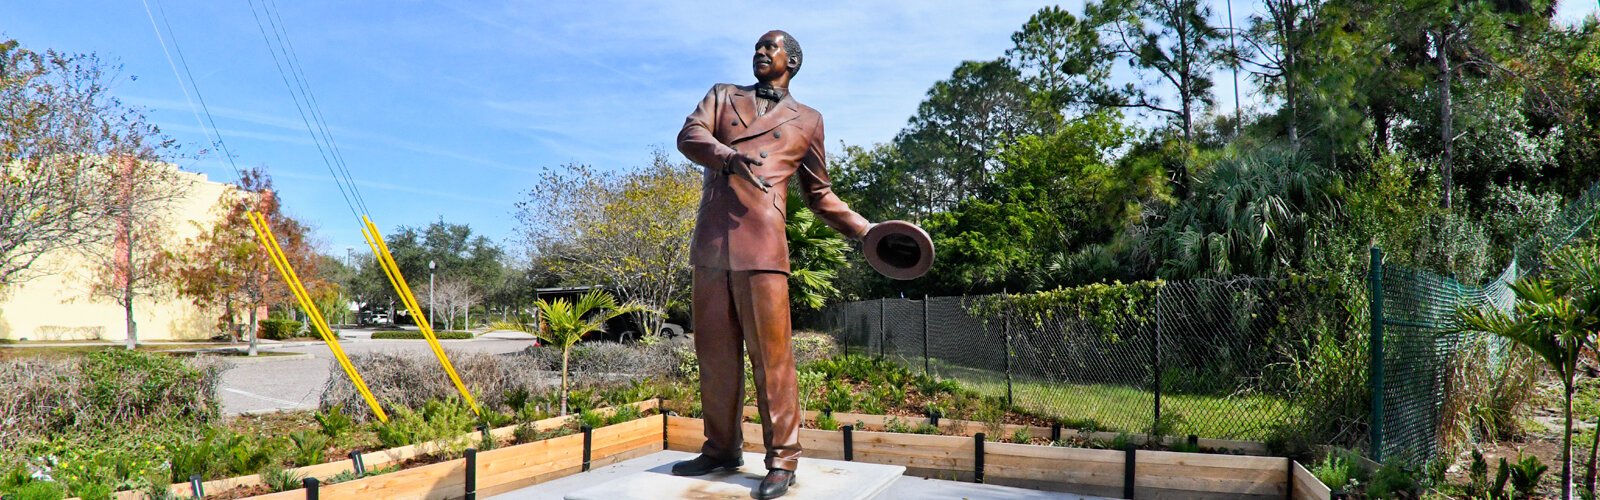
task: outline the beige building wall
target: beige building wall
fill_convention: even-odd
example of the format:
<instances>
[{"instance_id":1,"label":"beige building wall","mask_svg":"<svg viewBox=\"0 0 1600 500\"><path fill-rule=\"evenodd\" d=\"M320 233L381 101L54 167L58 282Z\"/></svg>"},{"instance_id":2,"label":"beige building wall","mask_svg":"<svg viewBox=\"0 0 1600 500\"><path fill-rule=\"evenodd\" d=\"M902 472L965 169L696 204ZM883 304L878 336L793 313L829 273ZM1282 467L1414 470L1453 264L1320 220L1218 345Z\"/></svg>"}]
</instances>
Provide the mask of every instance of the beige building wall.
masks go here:
<instances>
[{"instance_id":1,"label":"beige building wall","mask_svg":"<svg viewBox=\"0 0 1600 500\"><path fill-rule=\"evenodd\" d=\"M94 271L93 261L73 251L60 251L43 257L34 266L46 273L13 287L0 296L0 339L38 341L95 340L125 340L127 335L124 309L112 300L91 298L89 290ZM139 340L202 340L221 334L215 327L217 312L203 309L168 290L134 304ZM187 184L188 196L179 201L167 219L166 248L175 248L218 220L217 203L234 186L209 180L204 174L179 172L180 182Z\"/></svg>"}]
</instances>

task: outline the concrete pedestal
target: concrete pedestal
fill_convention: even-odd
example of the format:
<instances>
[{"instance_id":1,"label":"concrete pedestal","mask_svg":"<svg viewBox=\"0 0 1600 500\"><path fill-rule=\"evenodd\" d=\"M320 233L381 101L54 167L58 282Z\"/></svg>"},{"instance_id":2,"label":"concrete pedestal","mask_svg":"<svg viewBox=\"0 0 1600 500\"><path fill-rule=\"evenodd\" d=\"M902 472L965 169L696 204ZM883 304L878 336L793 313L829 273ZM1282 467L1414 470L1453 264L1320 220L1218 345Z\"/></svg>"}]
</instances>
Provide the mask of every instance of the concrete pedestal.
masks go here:
<instances>
[{"instance_id":1,"label":"concrete pedestal","mask_svg":"<svg viewBox=\"0 0 1600 500\"><path fill-rule=\"evenodd\" d=\"M598 469L581 475L591 485L565 494L565 500L617 500L679 498L688 499L748 499L767 472L762 463L762 455L746 452L744 459L746 465L737 471L720 472L697 477L679 477L670 474L671 465L678 461L693 458L693 453L666 451L651 456ZM801 458L795 483L784 498L796 500L817 499L840 500L872 499L885 491L904 473L904 467L854 462Z\"/></svg>"}]
</instances>

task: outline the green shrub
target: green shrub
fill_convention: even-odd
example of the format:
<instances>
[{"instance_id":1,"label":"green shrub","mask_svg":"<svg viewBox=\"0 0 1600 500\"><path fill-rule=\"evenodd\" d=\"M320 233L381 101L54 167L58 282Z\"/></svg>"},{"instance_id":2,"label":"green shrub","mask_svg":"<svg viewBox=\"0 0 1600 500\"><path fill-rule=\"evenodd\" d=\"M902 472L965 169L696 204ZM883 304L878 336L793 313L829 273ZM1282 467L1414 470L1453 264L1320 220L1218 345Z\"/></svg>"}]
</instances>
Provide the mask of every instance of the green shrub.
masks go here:
<instances>
[{"instance_id":1,"label":"green shrub","mask_svg":"<svg viewBox=\"0 0 1600 500\"><path fill-rule=\"evenodd\" d=\"M334 405L325 412L321 411L315 413L313 417L318 424L322 433L330 438L338 438L354 426L353 422L351 418L344 414L342 405Z\"/></svg>"},{"instance_id":2,"label":"green shrub","mask_svg":"<svg viewBox=\"0 0 1600 500\"><path fill-rule=\"evenodd\" d=\"M1394 460L1389 460L1374 474L1367 488L1367 492L1371 498L1396 498L1404 496L1408 498L1414 497L1420 488L1414 473L1406 468L1401 462Z\"/></svg>"},{"instance_id":3,"label":"green shrub","mask_svg":"<svg viewBox=\"0 0 1600 500\"><path fill-rule=\"evenodd\" d=\"M1027 427L1020 427L1013 432L1010 441L1014 443L1027 444L1031 442L1032 440L1031 430Z\"/></svg>"},{"instance_id":4,"label":"green shrub","mask_svg":"<svg viewBox=\"0 0 1600 500\"><path fill-rule=\"evenodd\" d=\"M619 407L606 421L608 425L612 425L631 421L635 419L640 418L641 414L637 407L629 405Z\"/></svg>"},{"instance_id":5,"label":"green shrub","mask_svg":"<svg viewBox=\"0 0 1600 500\"><path fill-rule=\"evenodd\" d=\"M286 319L266 319L258 321L258 338L272 340L283 340L296 337L299 333L302 327L302 322Z\"/></svg>"},{"instance_id":6,"label":"green shrub","mask_svg":"<svg viewBox=\"0 0 1600 500\"><path fill-rule=\"evenodd\" d=\"M229 434L223 436L219 444L213 444L213 450L221 453L221 461L226 467L228 473L235 476L253 474L270 463L275 461L275 447L271 440L258 440L250 436L239 434Z\"/></svg>"},{"instance_id":7,"label":"green shrub","mask_svg":"<svg viewBox=\"0 0 1600 500\"><path fill-rule=\"evenodd\" d=\"M411 330L396 330L392 331L379 331L372 334L371 338L376 340L381 339L420 340L425 339L421 331ZM442 340L457 340L470 339L474 338L473 333L462 331L439 331L435 333L435 338Z\"/></svg>"},{"instance_id":8,"label":"green shrub","mask_svg":"<svg viewBox=\"0 0 1600 500\"><path fill-rule=\"evenodd\" d=\"M288 470L276 464L270 464L260 471L261 480L273 492L283 492L302 488L304 476L292 470Z\"/></svg>"},{"instance_id":9,"label":"green shrub","mask_svg":"<svg viewBox=\"0 0 1600 500\"><path fill-rule=\"evenodd\" d=\"M837 413L850 412L855 407L855 399L852 391L850 387L839 381L835 380L834 382L830 383L824 398L827 410Z\"/></svg>"},{"instance_id":10,"label":"green shrub","mask_svg":"<svg viewBox=\"0 0 1600 500\"><path fill-rule=\"evenodd\" d=\"M839 422L833 417L831 413L825 412L816 417L816 428L820 430L831 431L839 429Z\"/></svg>"},{"instance_id":11,"label":"green shrub","mask_svg":"<svg viewBox=\"0 0 1600 500\"><path fill-rule=\"evenodd\" d=\"M931 423L925 422L916 427L913 432L917 434L934 435L939 435L943 433L939 428Z\"/></svg>"},{"instance_id":12,"label":"green shrub","mask_svg":"<svg viewBox=\"0 0 1600 500\"><path fill-rule=\"evenodd\" d=\"M591 409L584 409L579 414L579 422L583 425L593 428L603 427L606 423L606 417Z\"/></svg>"},{"instance_id":13,"label":"green shrub","mask_svg":"<svg viewBox=\"0 0 1600 500\"><path fill-rule=\"evenodd\" d=\"M1509 477L1515 493L1518 498L1530 498L1537 487L1541 476L1548 471L1549 467L1541 463L1537 456L1530 455L1526 456L1520 456L1518 461L1509 464ZM1502 469L1507 468L1506 464L1502 461Z\"/></svg>"},{"instance_id":14,"label":"green shrub","mask_svg":"<svg viewBox=\"0 0 1600 500\"><path fill-rule=\"evenodd\" d=\"M457 399L445 400L428 400L420 411L404 407L397 408L388 422L374 422L372 427L380 441L385 447L393 447L425 443L448 438L447 442L437 443L441 448L424 451L427 453L436 453L447 457L455 455L473 443L471 432L477 422L468 407Z\"/></svg>"},{"instance_id":15,"label":"green shrub","mask_svg":"<svg viewBox=\"0 0 1600 500\"><path fill-rule=\"evenodd\" d=\"M289 437L294 445L293 455L295 465L300 466L308 466L322 463L324 459L324 454L330 438L327 434L302 430L290 432Z\"/></svg>"},{"instance_id":16,"label":"green shrub","mask_svg":"<svg viewBox=\"0 0 1600 500\"><path fill-rule=\"evenodd\" d=\"M1348 486L1352 479L1358 479L1359 462L1354 460L1350 453L1346 450L1334 450L1322 462L1314 466L1310 472L1320 481L1334 491L1341 491Z\"/></svg>"},{"instance_id":17,"label":"green shrub","mask_svg":"<svg viewBox=\"0 0 1600 500\"><path fill-rule=\"evenodd\" d=\"M8 500L12 499L23 500L58 500L66 498L66 493L60 483L48 481L31 481L21 485L4 497Z\"/></svg>"},{"instance_id":18,"label":"green shrub","mask_svg":"<svg viewBox=\"0 0 1600 500\"><path fill-rule=\"evenodd\" d=\"M914 429L910 424L897 417L890 417L885 421L884 428L884 432L903 433L911 433Z\"/></svg>"},{"instance_id":19,"label":"green shrub","mask_svg":"<svg viewBox=\"0 0 1600 500\"><path fill-rule=\"evenodd\" d=\"M136 351L115 349L94 352L83 359L81 369L86 385L83 390L90 408L90 421L78 423L114 423L176 418L194 421L206 421L216 417L219 412L216 396L217 374L208 370L197 369L179 358Z\"/></svg>"}]
</instances>

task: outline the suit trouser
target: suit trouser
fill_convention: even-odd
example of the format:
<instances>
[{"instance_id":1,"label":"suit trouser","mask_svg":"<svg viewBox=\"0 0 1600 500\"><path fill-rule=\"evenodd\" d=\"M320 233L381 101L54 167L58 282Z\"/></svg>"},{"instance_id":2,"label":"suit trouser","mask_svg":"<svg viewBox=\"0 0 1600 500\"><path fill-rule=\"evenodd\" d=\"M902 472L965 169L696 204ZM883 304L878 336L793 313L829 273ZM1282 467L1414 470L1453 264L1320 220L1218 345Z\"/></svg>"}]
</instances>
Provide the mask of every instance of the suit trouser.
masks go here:
<instances>
[{"instance_id":1,"label":"suit trouser","mask_svg":"<svg viewBox=\"0 0 1600 500\"><path fill-rule=\"evenodd\" d=\"M768 469L794 470L801 448L798 440L801 415L797 395L797 374L791 347L790 312L787 275L781 272L761 271L733 271L696 266L692 286L694 341L700 368L700 387L706 440L701 453L720 459L731 459L742 454L743 391L744 385L742 350L748 350L754 376L756 399L762 423L765 464Z\"/></svg>"}]
</instances>

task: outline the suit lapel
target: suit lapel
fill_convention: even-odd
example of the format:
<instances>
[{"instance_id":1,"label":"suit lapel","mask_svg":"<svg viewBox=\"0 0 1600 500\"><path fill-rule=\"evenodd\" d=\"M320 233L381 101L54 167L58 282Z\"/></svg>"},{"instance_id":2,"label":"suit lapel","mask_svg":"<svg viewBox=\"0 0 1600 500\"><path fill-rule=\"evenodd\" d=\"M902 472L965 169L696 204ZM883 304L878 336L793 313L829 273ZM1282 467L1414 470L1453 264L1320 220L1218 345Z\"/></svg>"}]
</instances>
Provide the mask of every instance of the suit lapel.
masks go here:
<instances>
[{"instance_id":1,"label":"suit lapel","mask_svg":"<svg viewBox=\"0 0 1600 500\"><path fill-rule=\"evenodd\" d=\"M730 100L736 116L742 125L748 129L757 117L755 111L754 100L755 98L753 89L747 89L744 87L735 87L730 94Z\"/></svg>"},{"instance_id":2,"label":"suit lapel","mask_svg":"<svg viewBox=\"0 0 1600 500\"><path fill-rule=\"evenodd\" d=\"M749 127L730 142L737 142L755 136L763 134L782 124L799 117L798 107L791 95L786 95L783 100L775 104L773 109L749 122ZM749 105L752 116L754 112L753 92L751 96Z\"/></svg>"}]
</instances>

